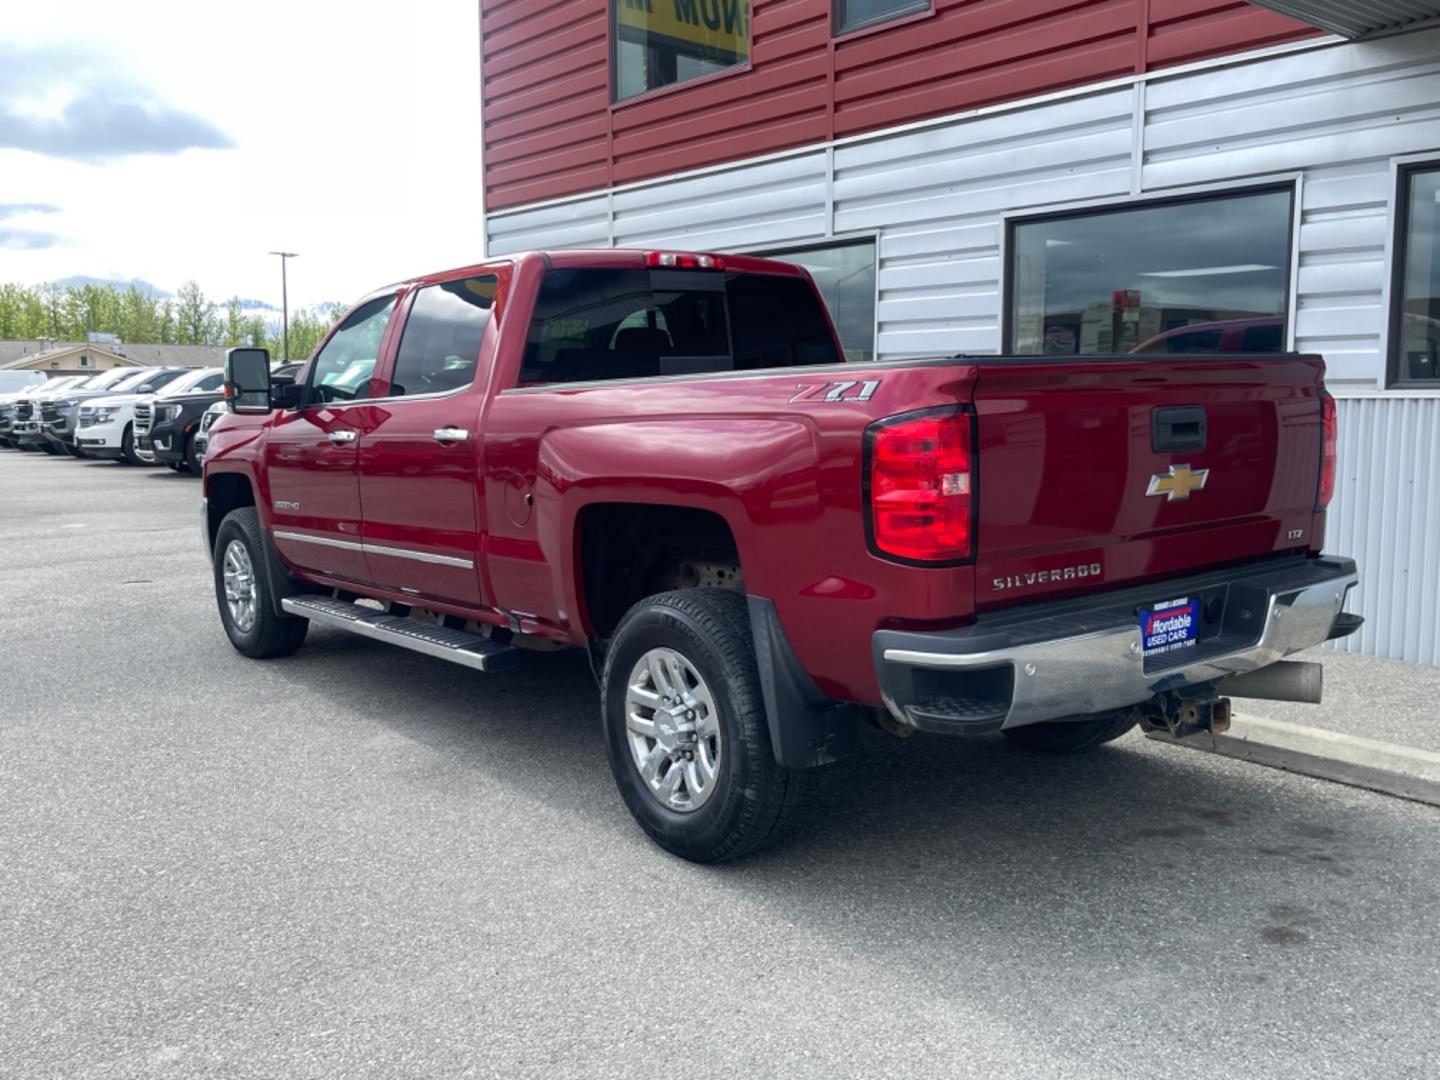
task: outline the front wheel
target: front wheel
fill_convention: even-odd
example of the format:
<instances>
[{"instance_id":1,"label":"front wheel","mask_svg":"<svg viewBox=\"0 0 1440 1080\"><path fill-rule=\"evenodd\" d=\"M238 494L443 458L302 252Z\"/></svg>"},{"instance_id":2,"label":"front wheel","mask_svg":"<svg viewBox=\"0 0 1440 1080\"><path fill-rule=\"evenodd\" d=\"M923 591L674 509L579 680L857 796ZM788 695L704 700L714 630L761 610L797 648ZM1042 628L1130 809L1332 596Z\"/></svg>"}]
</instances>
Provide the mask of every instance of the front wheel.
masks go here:
<instances>
[{"instance_id":1,"label":"front wheel","mask_svg":"<svg viewBox=\"0 0 1440 1080\"><path fill-rule=\"evenodd\" d=\"M122 435L121 450L123 460L131 466L139 466L145 464L136 451L133 430L133 425L127 425Z\"/></svg>"},{"instance_id":2,"label":"front wheel","mask_svg":"<svg viewBox=\"0 0 1440 1080\"><path fill-rule=\"evenodd\" d=\"M601 682L604 731L611 768L626 806L647 834L666 850L693 862L710 863L734 859L769 845L782 834L800 800L800 774L776 764L766 719L745 598L736 592L708 588L677 591L647 597L628 611L611 641Z\"/></svg>"},{"instance_id":3,"label":"front wheel","mask_svg":"<svg viewBox=\"0 0 1440 1080\"><path fill-rule=\"evenodd\" d=\"M193 475L199 477L203 472L203 463L198 455L195 438L192 434L186 441L184 452L184 467Z\"/></svg>"},{"instance_id":4,"label":"front wheel","mask_svg":"<svg viewBox=\"0 0 1440 1080\"><path fill-rule=\"evenodd\" d=\"M244 507L228 513L217 531L213 556L215 589L221 619L228 637L238 652L253 658L268 658L292 654L302 645L310 623L303 618L277 615L270 602L269 573L262 532L254 507Z\"/></svg>"},{"instance_id":5,"label":"front wheel","mask_svg":"<svg viewBox=\"0 0 1440 1080\"><path fill-rule=\"evenodd\" d=\"M1132 707L1075 719L1044 722L1005 730L1001 733L1013 741L1030 749L1059 754L1079 753L1118 739L1138 724L1140 717L1139 711Z\"/></svg>"}]
</instances>

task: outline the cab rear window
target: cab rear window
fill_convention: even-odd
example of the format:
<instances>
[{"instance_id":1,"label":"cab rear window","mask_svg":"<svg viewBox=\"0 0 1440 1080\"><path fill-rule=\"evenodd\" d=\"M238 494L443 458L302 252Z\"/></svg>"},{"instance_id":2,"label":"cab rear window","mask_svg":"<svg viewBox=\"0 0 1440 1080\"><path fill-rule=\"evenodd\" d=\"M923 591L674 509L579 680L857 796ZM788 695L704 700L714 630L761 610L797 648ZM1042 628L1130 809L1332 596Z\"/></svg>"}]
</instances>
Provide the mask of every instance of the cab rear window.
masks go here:
<instances>
[{"instance_id":1,"label":"cab rear window","mask_svg":"<svg viewBox=\"0 0 1440 1080\"><path fill-rule=\"evenodd\" d=\"M654 269L551 269L543 279L528 337L519 382L523 385L600 381L843 362L818 297L805 279L773 275Z\"/></svg>"}]
</instances>

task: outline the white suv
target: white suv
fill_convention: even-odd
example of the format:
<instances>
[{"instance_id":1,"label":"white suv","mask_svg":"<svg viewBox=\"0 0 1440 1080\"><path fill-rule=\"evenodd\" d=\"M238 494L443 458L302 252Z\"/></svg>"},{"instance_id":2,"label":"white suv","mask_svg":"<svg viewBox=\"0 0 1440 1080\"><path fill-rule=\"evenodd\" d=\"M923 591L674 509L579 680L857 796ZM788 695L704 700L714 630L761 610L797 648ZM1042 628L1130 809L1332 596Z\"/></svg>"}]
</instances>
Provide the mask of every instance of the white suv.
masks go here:
<instances>
[{"instance_id":1,"label":"white suv","mask_svg":"<svg viewBox=\"0 0 1440 1080\"><path fill-rule=\"evenodd\" d=\"M122 459L132 465L140 465L153 460L137 450L134 441L134 421L135 407L138 402L152 403L156 396L178 393L201 392L218 388L223 381L223 370L216 368L198 368L165 373L168 377L164 383L146 394L124 394L100 398L84 403L80 409L76 433L78 446L86 457L97 458Z\"/></svg>"}]
</instances>

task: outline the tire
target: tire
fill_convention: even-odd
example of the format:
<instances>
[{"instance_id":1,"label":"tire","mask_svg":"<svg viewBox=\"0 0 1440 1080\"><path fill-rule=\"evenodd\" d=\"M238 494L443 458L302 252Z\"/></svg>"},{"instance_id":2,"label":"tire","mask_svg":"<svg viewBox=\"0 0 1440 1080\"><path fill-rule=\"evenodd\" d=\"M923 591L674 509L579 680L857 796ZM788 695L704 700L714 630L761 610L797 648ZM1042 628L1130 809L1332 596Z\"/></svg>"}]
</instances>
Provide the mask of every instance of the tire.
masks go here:
<instances>
[{"instance_id":1,"label":"tire","mask_svg":"<svg viewBox=\"0 0 1440 1080\"><path fill-rule=\"evenodd\" d=\"M254 507L242 507L227 515L217 530L213 561L213 574L218 608L225 631L235 649L248 657L259 659L289 655L303 645L310 623L304 618L276 615L269 601L269 569L263 536ZM227 596L227 569L234 569L228 558L233 545L244 551L235 557L248 567L248 593L251 603L248 620L239 616ZM244 582L238 582L243 587L238 590L244 596Z\"/></svg>"},{"instance_id":2,"label":"tire","mask_svg":"<svg viewBox=\"0 0 1440 1080\"><path fill-rule=\"evenodd\" d=\"M186 466L184 462L166 462L167 467L177 473L182 473L186 471Z\"/></svg>"},{"instance_id":3,"label":"tire","mask_svg":"<svg viewBox=\"0 0 1440 1080\"><path fill-rule=\"evenodd\" d=\"M130 466L140 466L145 464L137 454L134 443L133 425L127 425L122 435L121 450L122 460Z\"/></svg>"},{"instance_id":4,"label":"tire","mask_svg":"<svg viewBox=\"0 0 1440 1080\"><path fill-rule=\"evenodd\" d=\"M191 475L199 477L203 474L203 465L197 458L194 435L192 434L186 441L184 452L184 467Z\"/></svg>"},{"instance_id":5,"label":"tire","mask_svg":"<svg viewBox=\"0 0 1440 1080\"><path fill-rule=\"evenodd\" d=\"M1140 717L1139 710L1127 708L1076 719L1045 722L1004 730L1003 734L1012 741L1033 750L1057 754L1071 754L1083 752L1120 738L1138 724Z\"/></svg>"},{"instance_id":6,"label":"tire","mask_svg":"<svg viewBox=\"0 0 1440 1080\"><path fill-rule=\"evenodd\" d=\"M66 451L73 457L79 459L85 459L86 456L83 450L77 445L65 446Z\"/></svg>"},{"instance_id":7,"label":"tire","mask_svg":"<svg viewBox=\"0 0 1440 1080\"><path fill-rule=\"evenodd\" d=\"M602 678L602 717L609 762L623 801L644 831L665 850L695 863L713 863L735 859L767 847L782 835L801 799L801 774L776 764L766 719L745 596L725 589L700 588L658 594L640 601L625 614L609 646ZM654 670L641 662L657 653L675 656L698 681L693 687L714 705L689 713L703 729L707 716L713 719L714 743L701 735L692 761L664 758L656 782L665 783L678 768L687 791L673 796L691 798L689 809L675 809L642 776L632 738L664 757L665 746L628 728L632 674ZM687 789L706 759L715 761L715 773L699 798ZM663 686L660 680L649 679L652 689Z\"/></svg>"},{"instance_id":8,"label":"tire","mask_svg":"<svg viewBox=\"0 0 1440 1080\"><path fill-rule=\"evenodd\" d=\"M47 440L39 444L42 451L48 455L53 456L58 456L60 452L54 445Z\"/></svg>"}]
</instances>

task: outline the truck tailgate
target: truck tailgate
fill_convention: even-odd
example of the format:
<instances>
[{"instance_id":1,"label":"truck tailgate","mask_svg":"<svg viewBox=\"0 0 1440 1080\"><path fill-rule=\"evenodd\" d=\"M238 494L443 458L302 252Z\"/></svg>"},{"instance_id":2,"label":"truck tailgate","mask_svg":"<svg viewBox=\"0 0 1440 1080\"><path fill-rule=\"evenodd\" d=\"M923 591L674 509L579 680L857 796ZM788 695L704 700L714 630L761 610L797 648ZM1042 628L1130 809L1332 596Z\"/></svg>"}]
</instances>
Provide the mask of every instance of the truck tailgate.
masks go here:
<instances>
[{"instance_id":1,"label":"truck tailgate","mask_svg":"<svg viewBox=\"0 0 1440 1080\"><path fill-rule=\"evenodd\" d=\"M1286 356L1252 359L1183 357L1050 361L1001 360L981 365L974 393L979 445L976 609L1140 583L1310 546L1320 468L1322 429L1320 397L1324 364L1317 358Z\"/></svg>"}]
</instances>

